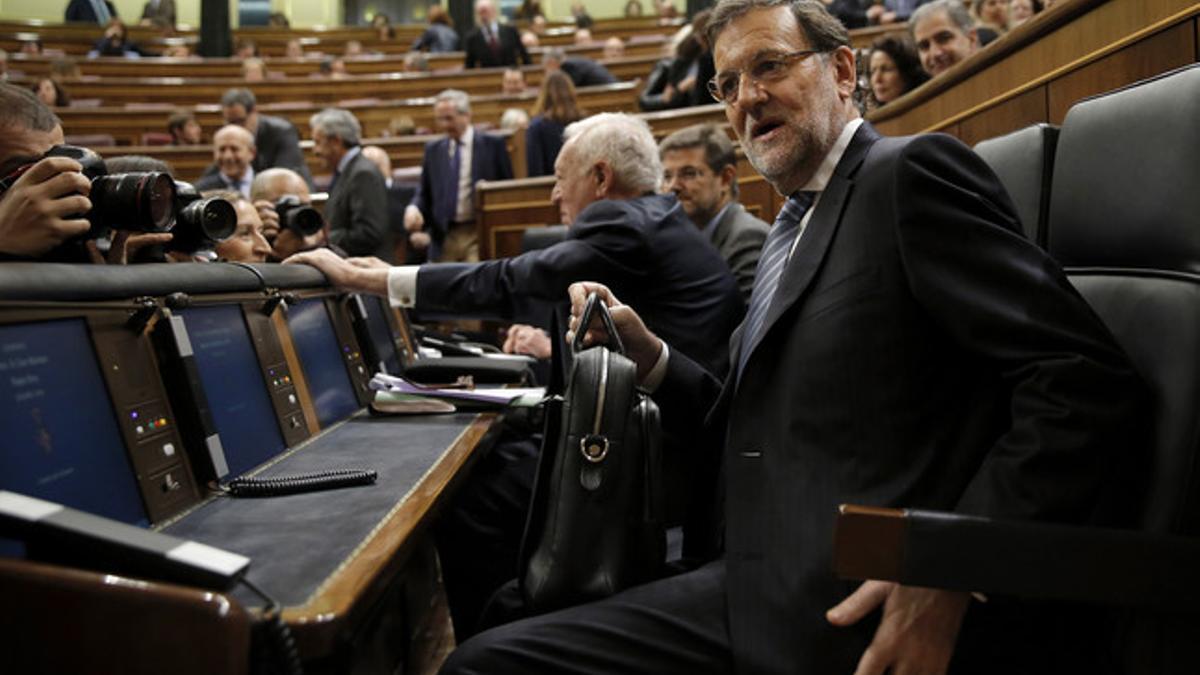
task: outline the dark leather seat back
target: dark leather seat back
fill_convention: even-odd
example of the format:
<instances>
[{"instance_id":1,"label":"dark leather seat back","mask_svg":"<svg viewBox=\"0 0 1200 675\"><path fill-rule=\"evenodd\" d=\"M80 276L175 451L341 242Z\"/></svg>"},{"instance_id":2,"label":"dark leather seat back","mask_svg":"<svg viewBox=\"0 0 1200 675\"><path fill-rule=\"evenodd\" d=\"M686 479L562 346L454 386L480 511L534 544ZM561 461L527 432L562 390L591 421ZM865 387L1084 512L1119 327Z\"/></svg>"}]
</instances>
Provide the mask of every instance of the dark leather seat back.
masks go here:
<instances>
[{"instance_id":1,"label":"dark leather seat back","mask_svg":"<svg viewBox=\"0 0 1200 675\"><path fill-rule=\"evenodd\" d=\"M1055 151L1059 128L1046 124L1036 124L1009 134L980 142L974 149L984 159L997 175L1013 200L1027 237L1040 247L1046 248L1046 228Z\"/></svg>"},{"instance_id":2,"label":"dark leather seat back","mask_svg":"<svg viewBox=\"0 0 1200 675\"><path fill-rule=\"evenodd\" d=\"M550 225L543 227L532 227L525 229L522 235L521 251L526 252L546 248L564 240L567 234L567 225Z\"/></svg>"}]
</instances>

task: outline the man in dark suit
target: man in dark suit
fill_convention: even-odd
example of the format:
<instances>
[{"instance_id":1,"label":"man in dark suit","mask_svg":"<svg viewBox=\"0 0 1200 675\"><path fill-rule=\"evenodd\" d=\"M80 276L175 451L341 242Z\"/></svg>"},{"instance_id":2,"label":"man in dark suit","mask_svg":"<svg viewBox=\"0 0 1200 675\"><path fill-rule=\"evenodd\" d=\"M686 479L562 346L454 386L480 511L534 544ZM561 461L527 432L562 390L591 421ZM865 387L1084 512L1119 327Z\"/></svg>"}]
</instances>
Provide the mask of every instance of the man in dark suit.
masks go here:
<instances>
[{"instance_id":1,"label":"man in dark suit","mask_svg":"<svg viewBox=\"0 0 1200 675\"><path fill-rule=\"evenodd\" d=\"M477 0L475 7L477 26L464 38L465 60L465 68L513 66L520 64L527 65L531 63L531 59L516 29L498 22L496 9L492 0Z\"/></svg>"},{"instance_id":2,"label":"man in dark suit","mask_svg":"<svg viewBox=\"0 0 1200 675\"><path fill-rule=\"evenodd\" d=\"M113 18L117 18L118 14L114 5L107 0L70 0L65 10L64 17L64 22L84 22L105 25Z\"/></svg>"},{"instance_id":3,"label":"man in dark suit","mask_svg":"<svg viewBox=\"0 0 1200 675\"><path fill-rule=\"evenodd\" d=\"M361 127L352 113L344 109L328 108L316 114L310 119L315 151L333 176L329 191L329 198L324 208L324 215L329 227L329 243L339 247L351 256L374 256L387 259L392 255L392 238L389 232L387 218L387 197L384 178L374 163L362 156L360 143Z\"/></svg>"},{"instance_id":4,"label":"man in dark suit","mask_svg":"<svg viewBox=\"0 0 1200 675\"><path fill-rule=\"evenodd\" d=\"M469 264L436 264L363 270L322 252L305 253L292 260L318 265L335 285L388 296L393 302L420 311L525 322L547 327L552 314L560 315L559 325L565 325L567 285L582 278L601 278L624 292L658 333L673 335L672 347L721 373L728 365L727 339L743 312L743 304L727 266L686 217L672 196L653 194L662 173L654 138L645 122L627 115L601 114L567 126L565 144L557 160L553 198L568 229L566 240L513 258ZM496 588L513 577L537 456L537 445L528 442L503 445L478 467L437 528L439 551L456 633L463 638L472 633L485 601Z\"/></svg>"},{"instance_id":5,"label":"man in dark suit","mask_svg":"<svg viewBox=\"0 0 1200 675\"><path fill-rule=\"evenodd\" d=\"M697 461L718 462L704 450L711 438L723 462L724 556L692 572L631 589L605 600L502 626L460 644L441 672L804 673L942 673L952 664L963 672L1094 672L1054 661L1055 629L1069 628L1054 612L1033 611L1003 597L974 603L969 594L869 581L859 586L836 579L830 570L833 520L839 503L945 509L997 518L1067 521L1087 520L1098 502L1105 473L1133 443L1143 387L1109 334L1052 261L1022 236L1013 207L990 169L963 145L945 136L882 139L860 119L853 102L855 65L846 30L817 1L727 0L715 8L709 29L715 49L715 90L755 167L789 200L767 237L747 318L732 339L731 373L724 386L651 333L625 305L613 309L625 346L662 409L664 427L693 432ZM596 284L571 287L575 312L590 289L619 306L614 295ZM715 405L703 430L695 422L710 403Z\"/></svg>"},{"instance_id":6,"label":"man in dark suit","mask_svg":"<svg viewBox=\"0 0 1200 675\"><path fill-rule=\"evenodd\" d=\"M659 149L664 168L663 190L674 194L695 226L699 228L720 252L736 278L743 297L749 302L761 250L769 228L768 224L751 215L736 200L738 191L736 157L734 148L726 133L714 124L700 124L684 128L666 137L660 144Z\"/></svg>"},{"instance_id":7,"label":"man in dark suit","mask_svg":"<svg viewBox=\"0 0 1200 675\"><path fill-rule=\"evenodd\" d=\"M546 48L543 53L543 65L547 73L556 70L561 70L569 76L576 87L610 84L616 83L618 79L602 65L593 60L582 57L567 57L565 51L561 48Z\"/></svg>"},{"instance_id":8,"label":"man in dark suit","mask_svg":"<svg viewBox=\"0 0 1200 675\"><path fill-rule=\"evenodd\" d=\"M471 262L480 260L474 210L474 185L481 180L504 180L513 178L511 161L503 139L472 128L469 96L460 90L443 90L437 97L434 104L435 124L447 137L429 142L424 151L420 186L411 203L405 210L404 227L410 233L409 242L415 249L429 249L429 261Z\"/></svg>"},{"instance_id":9,"label":"man in dark suit","mask_svg":"<svg viewBox=\"0 0 1200 675\"><path fill-rule=\"evenodd\" d=\"M290 169L300 174L311 187L312 177L300 148L299 132L288 120L259 113L256 108L256 98L251 90L243 88L226 90L221 99L222 112L226 123L244 127L254 135L257 152L254 162L255 172L277 167Z\"/></svg>"}]
</instances>

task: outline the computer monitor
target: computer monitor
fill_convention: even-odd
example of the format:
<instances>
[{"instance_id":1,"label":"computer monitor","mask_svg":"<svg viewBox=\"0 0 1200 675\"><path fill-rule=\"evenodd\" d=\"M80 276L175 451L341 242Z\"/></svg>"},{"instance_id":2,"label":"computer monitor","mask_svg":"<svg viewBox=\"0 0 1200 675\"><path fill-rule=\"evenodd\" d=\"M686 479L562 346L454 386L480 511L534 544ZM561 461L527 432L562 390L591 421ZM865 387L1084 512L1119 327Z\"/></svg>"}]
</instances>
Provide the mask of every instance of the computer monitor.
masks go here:
<instances>
[{"instance_id":1,"label":"computer monitor","mask_svg":"<svg viewBox=\"0 0 1200 675\"><path fill-rule=\"evenodd\" d=\"M83 317L41 322L0 326L0 425L4 439L4 450L0 455L0 488L63 504L70 507L136 525L149 526L149 520L100 368ZM0 540L0 555L20 555L20 549Z\"/></svg>"},{"instance_id":2,"label":"computer monitor","mask_svg":"<svg viewBox=\"0 0 1200 675\"><path fill-rule=\"evenodd\" d=\"M320 425L324 428L348 417L359 409L360 405L347 369L347 364L351 357L351 347L342 345L335 332L326 302L323 298L310 298L293 303L289 308L287 319L293 342L304 372Z\"/></svg>"},{"instance_id":3,"label":"computer monitor","mask_svg":"<svg viewBox=\"0 0 1200 675\"><path fill-rule=\"evenodd\" d=\"M399 375L403 368L391 324L388 319L387 314L391 309L382 298L375 296L363 296L361 300L365 311L365 324L369 338L372 359L371 366L380 367L387 373L393 375Z\"/></svg>"},{"instance_id":4,"label":"computer monitor","mask_svg":"<svg viewBox=\"0 0 1200 675\"><path fill-rule=\"evenodd\" d=\"M241 306L236 304L182 309L177 312L183 318L194 354L202 385L225 456L230 477L238 476L282 453L286 448L246 324Z\"/></svg>"}]
</instances>

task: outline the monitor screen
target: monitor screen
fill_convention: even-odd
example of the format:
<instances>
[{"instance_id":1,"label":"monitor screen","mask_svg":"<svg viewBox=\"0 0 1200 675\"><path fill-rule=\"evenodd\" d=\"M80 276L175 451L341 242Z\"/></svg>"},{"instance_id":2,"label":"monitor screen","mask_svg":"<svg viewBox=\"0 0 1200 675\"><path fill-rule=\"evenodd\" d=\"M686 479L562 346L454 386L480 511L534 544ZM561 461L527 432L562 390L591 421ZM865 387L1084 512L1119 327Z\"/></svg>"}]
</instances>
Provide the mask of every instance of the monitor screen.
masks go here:
<instances>
[{"instance_id":1,"label":"monitor screen","mask_svg":"<svg viewBox=\"0 0 1200 675\"><path fill-rule=\"evenodd\" d=\"M388 374L397 375L402 372L400 361L391 327L387 319L386 312L392 311L384 299L374 296L363 296L362 300L366 310L366 324L376 356L382 360L385 369Z\"/></svg>"},{"instance_id":2,"label":"monitor screen","mask_svg":"<svg viewBox=\"0 0 1200 675\"><path fill-rule=\"evenodd\" d=\"M60 503L79 510L146 527L149 521L106 386L92 346L85 319L77 318L0 327L0 427L3 431L3 449L0 453L0 488ZM0 555L21 555L13 543L0 541Z\"/></svg>"},{"instance_id":3,"label":"monitor screen","mask_svg":"<svg viewBox=\"0 0 1200 675\"><path fill-rule=\"evenodd\" d=\"M301 301L289 307L288 322L298 356L301 362L314 404L320 426L326 427L344 419L358 410L359 406L346 366L346 358L337 338L323 299L316 298Z\"/></svg>"},{"instance_id":4,"label":"monitor screen","mask_svg":"<svg viewBox=\"0 0 1200 675\"><path fill-rule=\"evenodd\" d=\"M240 306L225 305L221 306L191 308L179 311L185 322L206 397L226 456L230 477L235 477L282 453L286 448Z\"/></svg>"}]
</instances>

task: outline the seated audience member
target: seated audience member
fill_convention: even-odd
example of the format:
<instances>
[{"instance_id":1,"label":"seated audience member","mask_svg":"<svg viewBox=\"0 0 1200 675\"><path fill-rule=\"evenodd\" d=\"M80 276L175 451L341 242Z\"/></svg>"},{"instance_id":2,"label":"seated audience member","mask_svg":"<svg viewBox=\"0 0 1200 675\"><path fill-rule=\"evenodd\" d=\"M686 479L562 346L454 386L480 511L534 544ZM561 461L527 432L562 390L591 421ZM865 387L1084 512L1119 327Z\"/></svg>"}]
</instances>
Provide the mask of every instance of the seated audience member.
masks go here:
<instances>
[{"instance_id":1,"label":"seated audience member","mask_svg":"<svg viewBox=\"0 0 1200 675\"><path fill-rule=\"evenodd\" d=\"M642 311L597 283L571 286L573 321L591 290L610 306L626 351L660 408L666 438L676 434L689 456L720 464L720 481L709 498L723 509L720 556L695 570L625 590L609 598L504 625L460 642L441 669L443 675L563 672L872 674L1100 672L1107 653L1097 615L1011 597L974 602L970 593L870 581L858 585L836 577L830 567L838 504L934 508L1002 520L1088 522L1124 467L1139 459L1135 437L1144 436L1145 385L1102 323L1051 258L1024 238L1010 200L988 167L959 141L940 135L880 138L853 106L856 70L847 30L815 0L786 3L760 1L718 3L711 27L721 98L746 153L779 194L790 195L763 254L780 262L760 272L746 319L733 342L733 363L725 387L639 319ZM822 53L788 69L766 85L749 87L740 71L766 51ZM795 116L771 133L756 116L776 106ZM604 329L574 326L595 344Z\"/></svg>"},{"instance_id":2,"label":"seated audience member","mask_svg":"<svg viewBox=\"0 0 1200 675\"><path fill-rule=\"evenodd\" d=\"M363 47L360 41L356 40L350 40L345 44L343 56L349 58L359 57L364 55Z\"/></svg>"},{"instance_id":3,"label":"seated audience member","mask_svg":"<svg viewBox=\"0 0 1200 675\"><path fill-rule=\"evenodd\" d=\"M430 7L428 14L429 25L425 30L414 42L411 49L435 53L451 52L459 50L459 37L453 26L452 20L447 10L440 5L435 4Z\"/></svg>"},{"instance_id":4,"label":"seated audience member","mask_svg":"<svg viewBox=\"0 0 1200 675\"><path fill-rule=\"evenodd\" d=\"M26 39L21 41L19 47L20 53L31 56L43 55L43 48L41 40L35 38L33 39Z\"/></svg>"},{"instance_id":5,"label":"seated audience member","mask_svg":"<svg viewBox=\"0 0 1200 675\"><path fill-rule=\"evenodd\" d=\"M972 0L971 7L971 13L974 17L978 39L981 47L989 44L1007 31L1008 9L1008 0Z\"/></svg>"},{"instance_id":6,"label":"seated audience member","mask_svg":"<svg viewBox=\"0 0 1200 675\"><path fill-rule=\"evenodd\" d=\"M279 200L285 197L295 197L300 204L311 205L312 199L308 186L300 175L288 169L272 167L256 175L251 186L250 199L256 210L262 223L262 234L271 248L270 260L279 261L295 253L319 247L325 243L326 235L324 230L314 234L305 236L289 228L282 227L276 205Z\"/></svg>"},{"instance_id":7,"label":"seated audience member","mask_svg":"<svg viewBox=\"0 0 1200 675\"><path fill-rule=\"evenodd\" d=\"M670 20L677 18L679 13L678 9L675 5L673 0L654 0L655 11L657 16L661 19Z\"/></svg>"},{"instance_id":8,"label":"seated audience member","mask_svg":"<svg viewBox=\"0 0 1200 675\"><path fill-rule=\"evenodd\" d=\"M392 256L392 239L387 216L387 198L384 177L372 162L361 155L361 126L353 114L344 109L328 108L312 116L310 123L315 153L333 176L329 189L329 198L324 207L324 213L328 226L328 241L352 256L375 256L388 261Z\"/></svg>"},{"instance_id":9,"label":"seated audience member","mask_svg":"<svg viewBox=\"0 0 1200 675\"><path fill-rule=\"evenodd\" d=\"M750 214L738 203L737 162L734 146L724 131L714 124L701 124L684 128L669 135L658 146L663 165L663 192L674 194L690 220L717 249L735 277L744 300L749 301L762 248L769 229L768 224Z\"/></svg>"},{"instance_id":10,"label":"seated audience member","mask_svg":"<svg viewBox=\"0 0 1200 675\"><path fill-rule=\"evenodd\" d=\"M539 37L545 35L547 28L547 22L545 16L536 16L530 23L530 31Z\"/></svg>"},{"instance_id":11,"label":"seated audience member","mask_svg":"<svg viewBox=\"0 0 1200 675\"><path fill-rule=\"evenodd\" d=\"M292 59L302 59L306 56L301 41L296 38L292 38L286 43L285 52L285 57Z\"/></svg>"},{"instance_id":12,"label":"seated audience member","mask_svg":"<svg viewBox=\"0 0 1200 675\"><path fill-rule=\"evenodd\" d=\"M0 260L28 259L41 257L64 242L89 232L89 221L75 216L91 209L89 198L90 182L81 172L82 167L77 161L63 157L42 157L52 147L63 143L62 127L56 115L29 90L6 83L0 83L0 177L9 187L0 194Z\"/></svg>"},{"instance_id":13,"label":"seated audience member","mask_svg":"<svg viewBox=\"0 0 1200 675\"><path fill-rule=\"evenodd\" d=\"M247 198L250 194L250 189L256 170L253 164L257 154L254 136L244 127L233 124L229 124L219 129L213 136L213 146L214 162L195 183L197 190L221 190L235 192Z\"/></svg>"},{"instance_id":14,"label":"seated audience member","mask_svg":"<svg viewBox=\"0 0 1200 675\"><path fill-rule=\"evenodd\" d=\"M268 21L267 25L270 27L281 28L290 28L290 20L286 14L282 12L271 12L268 16Z\"/></svg>"},{"instance_id":15,"label":"seated audience member","mask_svg":"<svg viewBox=\"0 0 1200 675\"><path fill-rule=\"evenodd\" d=\"M639 109L646 112L667 109L673 98L674 89L670 82L671 69L674 62L674 50L669 43L664 43L663 48L664 55L654 65L639 96Z\"/></svg>"},{"instance_id":16,"label":"seated audience member","mask_svg":"<svg viewBox=\"0 0 1200 675\"><path fill-rule=\"evenodd\" d=\"M166 58L173 58L184 59L191 58L193 55L190 46L181 42L168 45L162 56Z\"/></svg>"},{"instance_id":17,"label":"seated audience member","mask_svg":"<svg viewBox=\"0 0 1200 675\"><path fill-rule=\"evenodd\" d=\"M49 77L42 77L37 80L31 89L40 101L46 105L52 107L65 107L70 105L70 98L65 89L57 82Z\"/></svg>"},{"instance_id":18,"label":"seated audience member","mask_svg":"<svg viewBox=\"0 0 1200 675\"><path fill-rule=\"evenodd\" d=\"M390 119L387 130L385 132L384 136L408 136L417 133L416 123L411 115L399 115Z\"/></svg>"},{"instance_id":19,"label":"seated audience member","mask_svg":"<svg viewBox=\"0 0 1200 675\"><path fill-rule=\"evenodd\" d=\"M390 16L385 13L376 13L372 18L371 25L376 31L376 36L379 41L390 41L394 39L396 34L391 22Z\"/></svg>"},{"instance_id":20,"label":"seated audience member","mask_svg":"<svg viewBox=\"0 0 1200 675\"><path fill-rule=\"evenodd\" d=\"M544 49L542 63L547 73L560 70L569 76L576 87L582 87L617 83L617 79L602 65L591 59L577 56L567 57L565 52L562 48L552 47Z\"/></svg>"},{"instance_id":21,"label":"seated audience member","mask_svg":"<svg viewBox=\"0 0 1200 675\"><path fill-rule=\"evenodd\" d=\"M531 59L516 29L499 22L496 8L493 0L476 0L475 7L477 26L464 37L465 68L512 66L531 63Z\"/></svg>"},{"instance_id":22,"label":"seated audience member","mask_svg":"<svg viewBox=\"0 0 1200 675\"><path fill-rule=\"evenodd\" d=\"M604 42L603 55L604 60L620 58L624 56L626 47L625 43L620 37L614 36L609 38Z\"/></svg>"},{"instance_id":23,"label":"seated audience member","mask_svg":"<svg viewBox=\"0 0 1200 675\"><path fill-rule=\"evenodd\" d=\"M592 33L589 28L578 28L573 35L573 42L575 46L584 47L591 46L595 41Z\"/></svg>"},{"instance_id":24,"label":"seated audience member","mask_svg":"<svg viewBox=\"0 0 1200 675\"><path fill-rule=\"evenodd\" d=\"M623 12L626 18L638 18L644 16L644 6L640 0L629 0L625 5Z\"/></svg>"},{"instance_id":25,"label":"seated audience member","mask_svg":"<svg viewBox=\"0 0 1200 675\"><path fill-rule=\"evenodd\" d=\"M524 30L520 32L520 41L527 51L530 51L540 46L540 39L537 33L531 30Z\"/></svg>"},{"instance_id":26,"label":"seated audience member","mask_svg":"<svg viewBox=\"0 0 1200 675\"><path fill-rule=\"evenodd\" d=\"M266 62L259 58L251 58L242 61L242 73L243 79L248 82L263 82L268 78Z\"/></svg>"},{"instance_id":27,"label":"seated audience member","mask_svg":"<svg viewBox=\"0 0 1200 675\"><path fill-rule=\"evenodd\" d=\"M65 22L95 23L101 25L107 25L111 19L118 16L117 10L110 0L105 0L101 2L97 0L70 0L65 10L64 18Z\"/></svg>"},{"instance_id":28,"label":"seated audience member","mask_svg":"<svg viewBox=\"0 0 1200 675\"><path fill-rule=\"evenodd\" d=\"M146 26L165 27L174 27L176 23L176 13L175 0L147 0L143 7L139 24Z\"/></svg>"},{"instance_id":29,"label":"seated audience member","mask_svg":"<svg viewBox=\"0 0 1200 675\"><path fill-rule=\"evenodd\" d=\"M425 144L420 187L405 212L404 227L410 233L409 242L416 249L429 249L428 256L429 261L456 262L473 262L479 259L474 207L475 184L481 180L504 180L513 178L511 160L503 139L476 129L471 125L471 110L468 95L460 90L444 90L435 98L434 111L437 130L447 136Z\"/></svg>"},{"instance_id":30,"label":"seated audience member","mask_svg":"<svg viewBox=\"0 0 1200 675\"><path fill-rule=\"evenodd\" d=\"M1009 4L1009 10L1007 26L1011 30L1024 23L1043 10L1043 3L1039 0L1011 0Z\"/></svg>"},{"instance_id":31,"label":"seated audience member","mask_svg":"<svg viewBox=\"0 0 1200 675\"><path fill-rule=\"evenodd\" d=\"M321 61L317 75L331 79L346 79L349 75L344 59L340 57L327 57Z\"/></svg>"},{"instance_id":32,"label":"seated audience member","mask_svg":"<svg viewBox=\"0 0 1200 675\"><path fill-rule=\"evenodd\" d=\"M431 69L427 56L424 52L415 51L407 53L404 58L402 64L403 72L418 73L428 73Z\"/></svg>"},{"instance_id":33,"label":"seated audience member","mask_svg":"<svg viewBox=\"0 0 1200 675\"><path fill-rule=\"evenodd\" d=\"M230 262L258 263L266 262L272 250L264 235L263 223L258 212L248 197L238 192L216 190L201 193L205 197L219 197L227 200L234 205L237 215L237 226L233 236L214 245L214 250L219 261Z\"/></svg>"},{"instance_id":34,"label":"seated audience member","mask_svg":"<svg viewBox=\"0 0 1200 675\"><path fill-rule=\"evenodd\" d=\"M551 174L563 143L563 132L566 126L583 118L584 114L579 108L574 86L566 73L550 71L545 76L536 102L531 112L533 116L526 132L526 159L529 178Z\"/></svg>"},{"instance_id":35,"label":"seated audience member","mask_svg":"<svg viewBox=\"0 0 1200 675\"><path fill-rule=\"evenodd\" d=\"M203 140L202 129L192 112L187 110L178 110L170 116L167 123L167 129L172 139L171 144L179 146L202 144Z\"/></svg>"},{"instance_id":36,"label":"seated audience member","mask_svg":"<svg viewBox=\"0 0 1200 675\"><path fill-rule=\"evenodd\" d=\"M527 129L530 123L530 118L528 114L525 110L518 108L508 108L502 114L499 123L499 128L504 131L523 132Z\"/></svg>"},{"instance_id":37,"label":"seated audience member","mask_svg":"<svg viewBox=\"0 0 1200 675\"><path fill-rule=\"evenodd\" d=\"M839 18L847 28L859 28L871 25L884 25L907 21L913 11L927 0L834 0L827 5L830 13Z\"/></svg>"},{"instance_id":38,"label":"seated audience member","mask_svg":"<svg viewBox=\"0 0 1200 675\"><path fill-rule=\"evenodd\" d=\"M106 27L103 36L97 40L88 54L89 59L97 56L120 57L138 57L142 56L141 48L128 39L128 27L119 19L113 18Z\"/></svg>"},{"instance_id":39,"label":"seated audience member","mask_svg":"<svg viewBox=\"0 0 1200 675\"><path fill-rule=\"evenodd\" d=\"M240 38L235 45L233 57L241 60L260 56L257 45L254 41L248 38Z\"/></svg>"},{"instance_id":40,"label":"seated audience member","mask_svg":"<svg viewBox=\"0 0 1200 675\"><path fill-rule=\"evenodd\" d=\"M569 233L564 241L511 258L466 264L364 269L320 251L301 254L290 261L316 265L338 287L381 295L418 311L515 321L545 327L553 314L565 318L564 290L582 276L597 276L619 286L656 333L676 336L670 347L721 373L727 369L727 340L743 312L743 302L726 264L676 205L674 197L655 193L662 177L657 147L647 123L632 116L609 113L597 115L570 125L555 168L556 181L552 196ZM517 476L514 494L496 502L487 499L495 485L484 475L464 488L465 501L437 524L439 553L456 632L460 640L472 633L481 607L493 590L512 576L536 458L536 446L530 445L519 454L500 453L498 473ZM476 513L471 501L478 490L483 501L497 505Z\"/></svg>"},{"instance_id":41,"label":"seated audience member","mask_svg":"<svg viewBox=\"0 0 1200 675\"><path fill-rule=\"evenodd\" d=\"M593 18L589 15L583 2L574 2L571 6L570 10L577 28L582 29L589 29L594 23Z\"/></svg>"},{"instance_id":42,"label":"seated audience member","mask_svg":"<svg viewBox=\"0 0 1200 675\"><path fill-rule=\"evenodd\" d=\"M502 79L502 88L501 93L509 96L524 94L528 89L523 71L516 68L508 68L503 72Z\"/></svg>"},{"instance_id":43,"label":"seated audience member","mask_svg":"<svg viewBox=\"0 0 1200 675\"><path fill-rule=\"evenodd\" d=\"M956 64L974 54L979 48L978 37L969 13L958 0L934 0L916 9L909 20L909 30L918 52L923 69L932 77L938 76Z\"/></svg>"},{"instance_id":44,"label":"seated audience member","mask_svg":"<svg viewBox=\"0 0 1200 675\"><path fill-rule=\"evenodd\" d=\"M275 167L288 168L301 174L311 186L311 176L300 147L299 133L291 122L283 118L259 113L256 108L256 98L248 88L234 88L226 91L221 98L222 113L226 123L242 126L253 135L256 152L253 166L256 172Z\"/></svg>"},{"instance_id":45,"label":"seated audience member","mask_svg":"<svg viewBox=\"0 0 1200 675\"><path fill-rule=\"evenodd\" d=\"M869 109L878 108L919 86L929 79L929 75L922 69L920 59L915 48L907 38L896 35L887 35L876 40L872 47L868 61L868 73L870 86Z\"/></svg>"}]
</instances>

